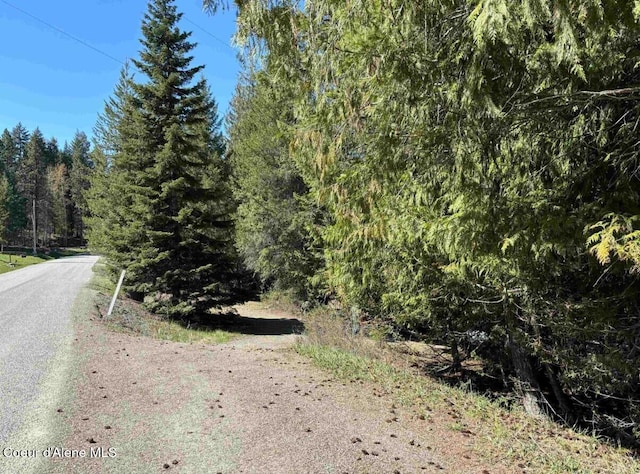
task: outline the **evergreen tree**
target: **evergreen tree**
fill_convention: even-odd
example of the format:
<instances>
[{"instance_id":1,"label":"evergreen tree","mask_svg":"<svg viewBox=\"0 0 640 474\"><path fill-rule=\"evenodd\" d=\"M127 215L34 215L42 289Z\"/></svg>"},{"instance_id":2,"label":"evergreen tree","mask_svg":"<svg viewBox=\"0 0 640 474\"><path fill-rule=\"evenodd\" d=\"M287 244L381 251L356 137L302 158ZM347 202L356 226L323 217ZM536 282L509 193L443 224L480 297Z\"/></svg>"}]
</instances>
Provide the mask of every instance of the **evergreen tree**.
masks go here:
<instances>
[{"instance_id":1,"label":"evergreen tree","mask_svg":"<svg viewBox=\"0 0 640 474\"><path fill-rule=\"evenodd\" d=\"M65 141L65 142L60 153L59 154L59 159L61 163L65 164L68 170L72 165L72 153L70 145Z\"/></svg>"},{"instance_id":2,"label":"evergreen tree","mask_svg":"<svg viewBox=\"0 0 640 474\"><path fill-rule=\"evenodd\" d=\"M56 137L46 140L38 128L30 134L20 122L11 132L5 129L0 137L0 169L7 180L8 191L7 204L9 211L7 227L7 241L12 244L31 245L33 217L33 203L36 202L36 220L38 236L43 245L47 245L53 236L66 238L67 232L74 224L74 211L76 215L75 224L80 229L79 214L75 210L81 206L85 206L81 192L72 197L69 176L69 169L72 163L72 148L65 144L63 151L59 149ZM80 187L87 187L87 167L92 165L87 155L88 141L83 133L79 132L76 150L79 163L77 179ZM76 196L79 201L76 206Z\"/></svg>"},{"instance_id":3,"label":"evergreen tree","mask_svg":"<svg viewBox=\"0 0 640 474\"><path fill-rule=\"evenodd\" d=\"M127 130L131 129L131 122L135 111L130 107L133 101L132 78L127 64L125 64L115 88L113 96L107 100L94 128L94 148L92 152L92 161L94 165L90 175L90 185L87 195L88 216L86 220L88 242L91 247L104 253L109 260L124 261L123 254L126 242L126 237L121 245L116 243L124 236L128 227L128 216L120 210L122 206L113 206L118 200L118 183L120 179L121 166L116 166L116 158L122 155L123 143Z\"/></svg>"},{"instance_id":4,"label":"evergreen tree","mask_svg":"<svg viewBox=\"0 0 640 474\"><path fill-rule=\"evenodd\" d=\"M8 232L8 226L10 214L10 210L9 206L10 202L9 185L8 181L6 177L0 174L0 242L3 246L6 241L7 236Z\"/></svg>"},{"instance_id":5,"label":"evergreen tree","mask_svg":"<svg viewBox=\"0 0 640 474\"><path fill-rule=\"evenodd\" d=\"M16 186L16 169L18 161L18 151L12 135L6 128L0 138L0 166L4 171L4 176L6 176L8 188L7 205L9 212L6 237L9 241L14 240L18 231L28 224L25 213L25 203L24 199L19 193Z\"/></svg>"},{"instance_id":6,"label":"evergreen tree","mask_svg":"<svg viewBox=\"0 0 640 474\"><path fill-rule=\"evenodd\" d=\"M67 244L69 229L69 221L67 213L69 209L69 177L67 168L62 162L49 169L47 178L51 196L52 228L52 232L57 239L62 238L63 245Z\"/></svg>"},{"instance_id":7,"label":"evergreen tree","mask_svg":"<svg viewBox=\"0 0 640 474\"><path fill-rule=\"evenodd\" d=\"M27 129L20 123L19 123L12 129L11 134L15 149L15 155L14 160L16 163L25 158L26 152L26 148L30 138L30 135Z\"/></svg>"},{"instance_id":8,"label":"evergreen tree","mask_svg":"<svg viewBox=\"0 0 640 474\"><path fill-rule=\"evenodd\" d=\"M54 137L46 141L44 163L46 168L52 167L59 163L61 158L60 151L56 137Z\"/></svg>"},{"instance_id":9,"label":"evergreen tree","mask_svg":"<svg viewBox=\"0 0 640 474\"><path fill-rule=\"evenodd\" d=\"M305 301L313 294L311 280L319 270L321 259L313 245L313 241L310 230L314 227L314 218L318 211L311 205L307 188L289 152L288 128L292 122L291 101L287 95L276 93L277 84L270 83L267 70L253 74L237 87L228 119L230 161L232 166L234 196L239 203L236 215L236 245L247 267L258 275L265 289L292 290L295 296Z\"/></svg>"},{"instance_id":10,"label":"evergreen tree","mask_svg":"<svg viewBox=\"0 0 640 474\"><path fill-rule=\"evenodd\" d=\"M20 193L26 201L25 214L29 219L31 226L31 233L33 238L33 233L32 229L35 224L37 234L43 233L46 229L49 216L46 181L46 165L45 161L46 149L46 145L45 140L40 130L37 127L30 136L29 140L26 145L23 157L19 160L16 175L16 182ZM36 210L34 217L33 207L34 201ZM17 148L20 149L19 143Z\"/></svg>"},{"instance_id":11,"label":"evergreen tree","mask_svg":"<svg viewBox=\"0 0 640 474\"><path fill-rule=\"evenodd\" d=\"M99 148L108 159L103 168L96 166L96 169L100 169L107 173L111 167L114 155L122 151L122 135L123 120L127 117L131 118L132 115L125 110L127 106L127 102L133 99L133 84L134 78L130 70L128 61L121 70L118 83L115 86L113 95L106 101L103 112L98 115L98 119L93 130L93 136L96 148Z\"/></svg>"},{"instance_id":12,"label":"evergreen tree","mask_svg":"<svg viewBox=\"0 0 640 474\"><path fill-rule=\"evenodd\" d=\"M132 93L123 98L122 115L106 118L118 122L118 135L112 163L108 169L109 180L114 192L105 198L116 197L117 202L111 202L115 215L110 218L119 224L110 233L111 238L100 241L113 265L128 269L128 288L133 295L143 299L151 309L176 317L201 313L213 306L233 302L238 296L236 264L233 253L230 214L233 208L228 187L224 180L225 168L221 157L215 150L217 141L215 103L209 94L205 79L195 79L203 66L190 67L192 57L188 54L196 46L188 41L190 33L183 32L176 26L181 17L172 0L156 0L149 3L142 25L142 50L134 65L147 77L145 82L131 84ZM93 223L101 210L98 198L91 206ZM106 161L111 150L104 149L101 159Z\"/></svg>"},{"instance_id":13,"label":"evergreen tree","mask_svg":"<svg viewBox=\"0 0 640 474\"><path fill-rule=\"evenodd\" d=\"M86 194L90 185L89 178L93 164L90 157L90 142L84 132L76 132L70 146L71 150L71 167L69 171L69 188L71 197L74 207L72 214L72 227L74 235L82 241L84 238L83 234L84 226L83 220L87 212Z\"/></svg>"},{"instance_id":14,"label":"evergreen tree","mask_svg":"<svg viewBox=\"0 0 640 474\"><path fill-rule=\"evenodd\" d=\"M25 202L16 189L16 170L18 155L17 147L9 130L5 129L0 138L0 163L1 175L5 177L7 181L7 194L5 204L9 212L9 216L6 223L5 239L12 240L15 236L17 231L26 225L25 206Z\"/></svg>"},{"instance_id":15,"label":"evergreen tree","mask_svg":"<svg viewBox=\"0 0 640 474\"><path fill-rule=\"evenodd\" d=\"M0 138L0 173L4 175L10 174L14 166L14 161L16 152L12 136L8 130L5 128Z\"/></svg>"},{"instance_id":16,"label":"evergreen tree","mask_svg":"<svg viewBox=\"0 0 640 474\"><path fill-rule=\"evenodd\" d=\"M431 2L341 2L314 0L308 2L239 0L238 39L272 65L278 80L288 83L294 118L289 144L306 185L332 216L323 230L328 281L345 304L357 306L368 316L390 322L394 331L411 331L432 340L450 344L455 359L460 336L476 331L486 334L486 368L517 388L528 411L539 414L550 406L568 420L597 420L621 437L640 436L640 409L636 403L639 329L637 303L640 292L637 276L640 266L640 222L637 139L638 107L638 9L629 1L510 2L506 0ZM204 5L214 8L224 2L211 0Z\"/></svg>"}]
</instances>

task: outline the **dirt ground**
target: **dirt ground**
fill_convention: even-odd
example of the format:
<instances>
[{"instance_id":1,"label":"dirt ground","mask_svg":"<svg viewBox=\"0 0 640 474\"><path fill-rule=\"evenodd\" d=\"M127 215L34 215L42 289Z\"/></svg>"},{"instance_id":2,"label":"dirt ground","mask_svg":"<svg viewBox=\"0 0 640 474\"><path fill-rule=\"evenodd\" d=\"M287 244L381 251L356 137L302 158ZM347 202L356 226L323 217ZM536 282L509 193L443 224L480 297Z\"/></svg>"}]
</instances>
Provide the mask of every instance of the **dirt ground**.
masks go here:
<instances>
[{"instance_id":1,"label":"dirt ground","mask_svg":"<svg viewBox=\"0 0 640 474\"><path fill-rule=\"evenodd\" d=\"M334 380L326 373L314 367L292 349L300 323L288 314L266 310L256 302L238 307L245 335L228 343L216 345L194 345L162 341L115 332L96 320L78 322L73 349L76 362L70 392L56 412L63 435L56 446L87 451L88 456L48 459L43 471L54 473L140 473L163 472L198 473L483 473L517 472L489 465L473 449L473 436L448 429L449 420L435 416L423 421L407 410L397 407L372 384L360 382L345 383Z\"/></svg>"}]
</instances>

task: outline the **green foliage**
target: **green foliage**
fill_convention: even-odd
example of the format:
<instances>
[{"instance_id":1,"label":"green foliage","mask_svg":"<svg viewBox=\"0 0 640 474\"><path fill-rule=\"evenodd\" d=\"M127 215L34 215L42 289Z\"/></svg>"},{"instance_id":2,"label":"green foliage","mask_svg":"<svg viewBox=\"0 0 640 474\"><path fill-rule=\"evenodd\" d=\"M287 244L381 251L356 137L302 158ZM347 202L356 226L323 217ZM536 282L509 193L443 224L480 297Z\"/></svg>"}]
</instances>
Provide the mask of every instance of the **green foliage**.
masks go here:
<instances>
[{"instance_id":1,"label":"green foliage","mask_svg":"<svg viewBox=\"0 0 640 474\"><path fill-rule=\"evenodd\" d=\"M634 369L638 364L638 250L639 182L637 178L638 60L637 36L640 31L640 15L632 2L577 0L562 2L528 0L514 4L505 0L394 2L317 0L306 2L240 0L237 40L269 66L271 84L287 83L283 91L293 111L285 139L311 197L328 211L327 223L318 229L325 252L327 282L347 306L360 308L364 316L389 322L394 328L453 345L475 330L488 337L485 354L497 374L513 375L528 407L551 406L568 419L593 419L593 413L607 412L609 432L624 438L639 425L636 395L640 388ZM220 2L204 2L206 7L220 6Z\"/></svg>"},{"instance_id":2,"label":"green foliage","mask_svg":"<svg viewBox=\"0 0 640 474\"><path fill-rule=\"evenodd\" d=\"M133 115L132 76L126 63L114 90L113 96L106 102L104 112L99 115L94 131L95 146L90 156L94 165L89 178L90 184L86 197L89 214L86 218L88 241L91 248L105 253L106 257L114 257L124 250L124 243L119 243L128 225L128 217L121 207L113 204L118 202L120 187L119 183L124 179L123 172L115 164L116 157L122 154L123 147L122 143L126 136L124 132L130 127Z\"/></svg>"},{"instance_id":3,"label":"green foliage","mask_svg":"<svg viewBox=\"0 0 640 474\"><path fill-rule=\"evenodd\" d=\"M74 137L71 143L71 167L68 174L68 191L73 204L73 224L74 234L82 239L83 236L83 220L87 210L86 194L90 184L89 179L93 165L90 156L90 142L84 132L77 132Z\"/></svg>"},{"instance_id":4,"label":"green foliage","mask_svg":"<svg viewBox=\"0 0 640 474\"><path fill-rule=\"evenodd\" d=\"M68 172L66 167L63 163L50 167L47 178L47 184L51 192L51 216L53 229L53 233L64 238L68 237L68 223L67 208L70 204L67 194L68 186Z\"/></svg>"},{"instance_id":5,"label":"green foliage","mask_svg":"<svg viewBox=\"0 0 640 474\"><path fill-rule=\"evenodd\" d=\"M9 201L10 195L9 182L5 176L0 175L0 242L5 242L7 230L10 214Z\"/></svg>"},{"instance_id":6,"label":"green foliage","mask_svg":"<svg viewBox=\"0 0 640 474\"><path fill-rule=\"evenodd\" d=\"M4 130L0 139L0 171L5 175L13 174L15 170L15 166L16 150L12 135L6 128Z\"/></svg>"},{"instance_id":7,"label":"green foliage","mask_svg":"<svg viewBox=\"0 0 640 474\"><path fill-rule=\"evenodd\" d=\"M628 216L623 216L612 213L604 216L604 220L598 222L592 225L587 229L590 231L596 231L587 238L587 243L592 245L589 250L598 260L600 264L606 265L611 263L611 257L615 256L619 261L632 263L630 271L637 274L640 270L640 230L636 230L640 215Z\"/></svg>"},{"instance_id":8,"label":"green foliage","mask_svg":"<svg viewBox=\"0 0 640 474\"><path fill-rule=\"evenodd\" d=\"M18 153L17 146L11 133L5 128L0 139L0 165L7 180L8 186L6 205L9 212L5 237L10 239L15 234L17 230L23 228L26 224L24 197L20 195L16 187L16 178L15 173L17 165Z\"/></svg>"},{"instance_id":9,"label":"green foliage","mask_svg":"<svg viewBox=\"0 0 640 474\"><path fill-rule=\"evenodd\" d=\"M305 299L312 295L311 279L318 270L321 260L311 234L318 212L307 196L308 190L289 152L289 141L287 130L291 123L291 101L284 95L279 95L274 84L270 84L267 71L253 75L238 87L229 119L230 149L234 195L239 204L236 213L236 245L248 269L259 275L264 287L277 290L288 289L293 291L299 299Z\"/></svg>"},{"instance_id":10,"label":"green foliage","mask_svg":"<svg viewBox=\"0 0 640 474\"><path fill-rule=\"evenodd\" d=\"M196 313L203 313L212 307L235 302L242 298L242 274L238 269L233 250L231 213L234 207L226 180L226 167L220 154L221 141L215 105L205 80L196 78L203 66L192 67L189 52L196 46L188 41L190 33L181 31L177 25L181 17L172 0L157 0L150 2L142 24L142 50L134 65L146 76L144 81L136 82L124 70L112 100L108 102L96 128L98 135L94 157L96 165L88 198L91 246L105 253L115 273L121 268L127 269L126 287L131 295L143 300L150 310L175 317L184 317Z\"/></svg>"},{"instance_id":11,"label":"green foliage","mask_svg":"<svg viewBox=\"0 0 640 474\"><path fill-rule=\"evenodd\" d=\"M84 132L77 132L71 146L67 146L61 151L55 138L46 141L38 128L30 136L19 124L14 130L13 136L7 134L11 142L7 168L9 181L13 191L11 209L11 231L14 236L13 241L19 235L25 236L25 226L31 234L32 224L32 204L36 201L36 222L39 241L44 245L54 244L67 246L71 231L75 229L74 236L79 244L83 242L83 216L78 210L85 205L83 196L75 185L81 180L86 190L88 171L87 164L79 157L88 156L90 145ZM23 146L19 144L22 139L27 140Z\"/></svg>"},{"instance_id":12,"label":"green foliage","mask_svg":"<svg viewBox=\"0 0 640 474\"><path fill-rule=\"evenodd\" d=\"M10 133L6 128L0 138L0 176L6 177L8 184L8 194L7 205L9 216L6 231L7 242L13 245L25 245L32 240L33 201L36 201L36 220L39 244L46 245L67 245L68 229L71 225L82 229L81 216L73 214L76 199L80 199L79 195L71 195L68 176L72 166L71 149L66 146L61 151L56 138L46 139L38 128L31 133L19 123ZM87 146L86 136L78 132L85 140Z\"/></svg>"},{"instance_id":13,"label":"green foliage","mask_svg":"<svg viewBox=\"0 0 640 474\"><path fill-rule=\"evenodd\" d=\"M45 140L40 130L36 128L30 137L26 145L24 158L20 160L17 171L22 192L30 203L35 199L36 201L44 197L44 186L42 172L45 167Z\"/></svg>"}]
</instances>

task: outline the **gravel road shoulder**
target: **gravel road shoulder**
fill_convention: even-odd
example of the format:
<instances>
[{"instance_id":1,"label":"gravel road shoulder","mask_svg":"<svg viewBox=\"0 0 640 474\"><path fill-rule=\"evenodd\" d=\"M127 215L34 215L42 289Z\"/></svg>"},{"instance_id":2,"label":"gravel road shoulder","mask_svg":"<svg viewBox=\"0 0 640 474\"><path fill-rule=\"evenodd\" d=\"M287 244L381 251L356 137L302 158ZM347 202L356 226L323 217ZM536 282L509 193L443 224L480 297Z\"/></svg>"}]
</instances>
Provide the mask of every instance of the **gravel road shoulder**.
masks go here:
<instances>
[{"instance_id":1,"label":"gravel road shoulder","mask_svg":"<svg viewBox=\"0 0 640 474\"><path fill-rule=\"evenodd\" d=\"M447 432L396 407L370 383L339 383L290 349L296 335L251 335L220 345L192 345L162 341L110 331L98 320L77 319L72 349L74 360L68 394L56 409L59 428L53 446L85 451L88 456L48 459L40 472L55 473L139 473L162 472L202 473L360 473L505 472L486 465L474 454L469 440L459 433ZM256 305L238 308L245 318L281 319L284 314L260 310Z\"/></svg>"}]
</instances>

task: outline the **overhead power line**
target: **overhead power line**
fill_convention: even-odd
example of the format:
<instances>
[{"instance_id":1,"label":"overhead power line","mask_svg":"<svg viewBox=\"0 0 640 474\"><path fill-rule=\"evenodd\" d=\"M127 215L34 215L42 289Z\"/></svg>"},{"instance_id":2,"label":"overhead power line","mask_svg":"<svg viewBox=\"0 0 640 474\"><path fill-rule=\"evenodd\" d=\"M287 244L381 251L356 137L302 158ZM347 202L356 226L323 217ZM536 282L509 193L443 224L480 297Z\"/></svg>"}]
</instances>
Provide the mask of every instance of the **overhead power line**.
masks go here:
<instances>
[{"instance_id":1,"label":"overhead power line","mask_svg":"<svg viewBox=\"0 0 640 474\"><path fill-rule=\"evenodd\" d=\"M9 2L5 0L0 0L0 2L12 8L37 21L85 46L102 55L124 66L124 62L118 59L106 52L95 47L83 40L71 34L32 14Z\"/></svg>"},{"instance_id":2,"label":"overhead power line","mask_svg":"<svg viewBox=\"0 0 640 474\"><path fill-rule=\"evenodd\" d=\"M6 0L0 0L0 2L33 19L58 32L84 46L124 66L125 63L121 60L104 51L77 37L50 23L43 19L21 8ZM183 19L208 35L235 53L236 50L226 42L188 18L183 17ZM235 59L235 54L233 56Z\"/></svg>"},{"instance_id":3,"label":"overhead power line","mask_svg":"<svg viewBox=\"0 0 640 474\"><path fill-rule=\"evenodd\" d=\"M234 48L225 41L221 39L204 28L194 22L185 16L182 16L184 20L197 28L213 38L218 42L225 46L227 48L235 53L236 52L235 48ZM235 59L235 54L233 56Z\"/></svg>"}]
</instances>

